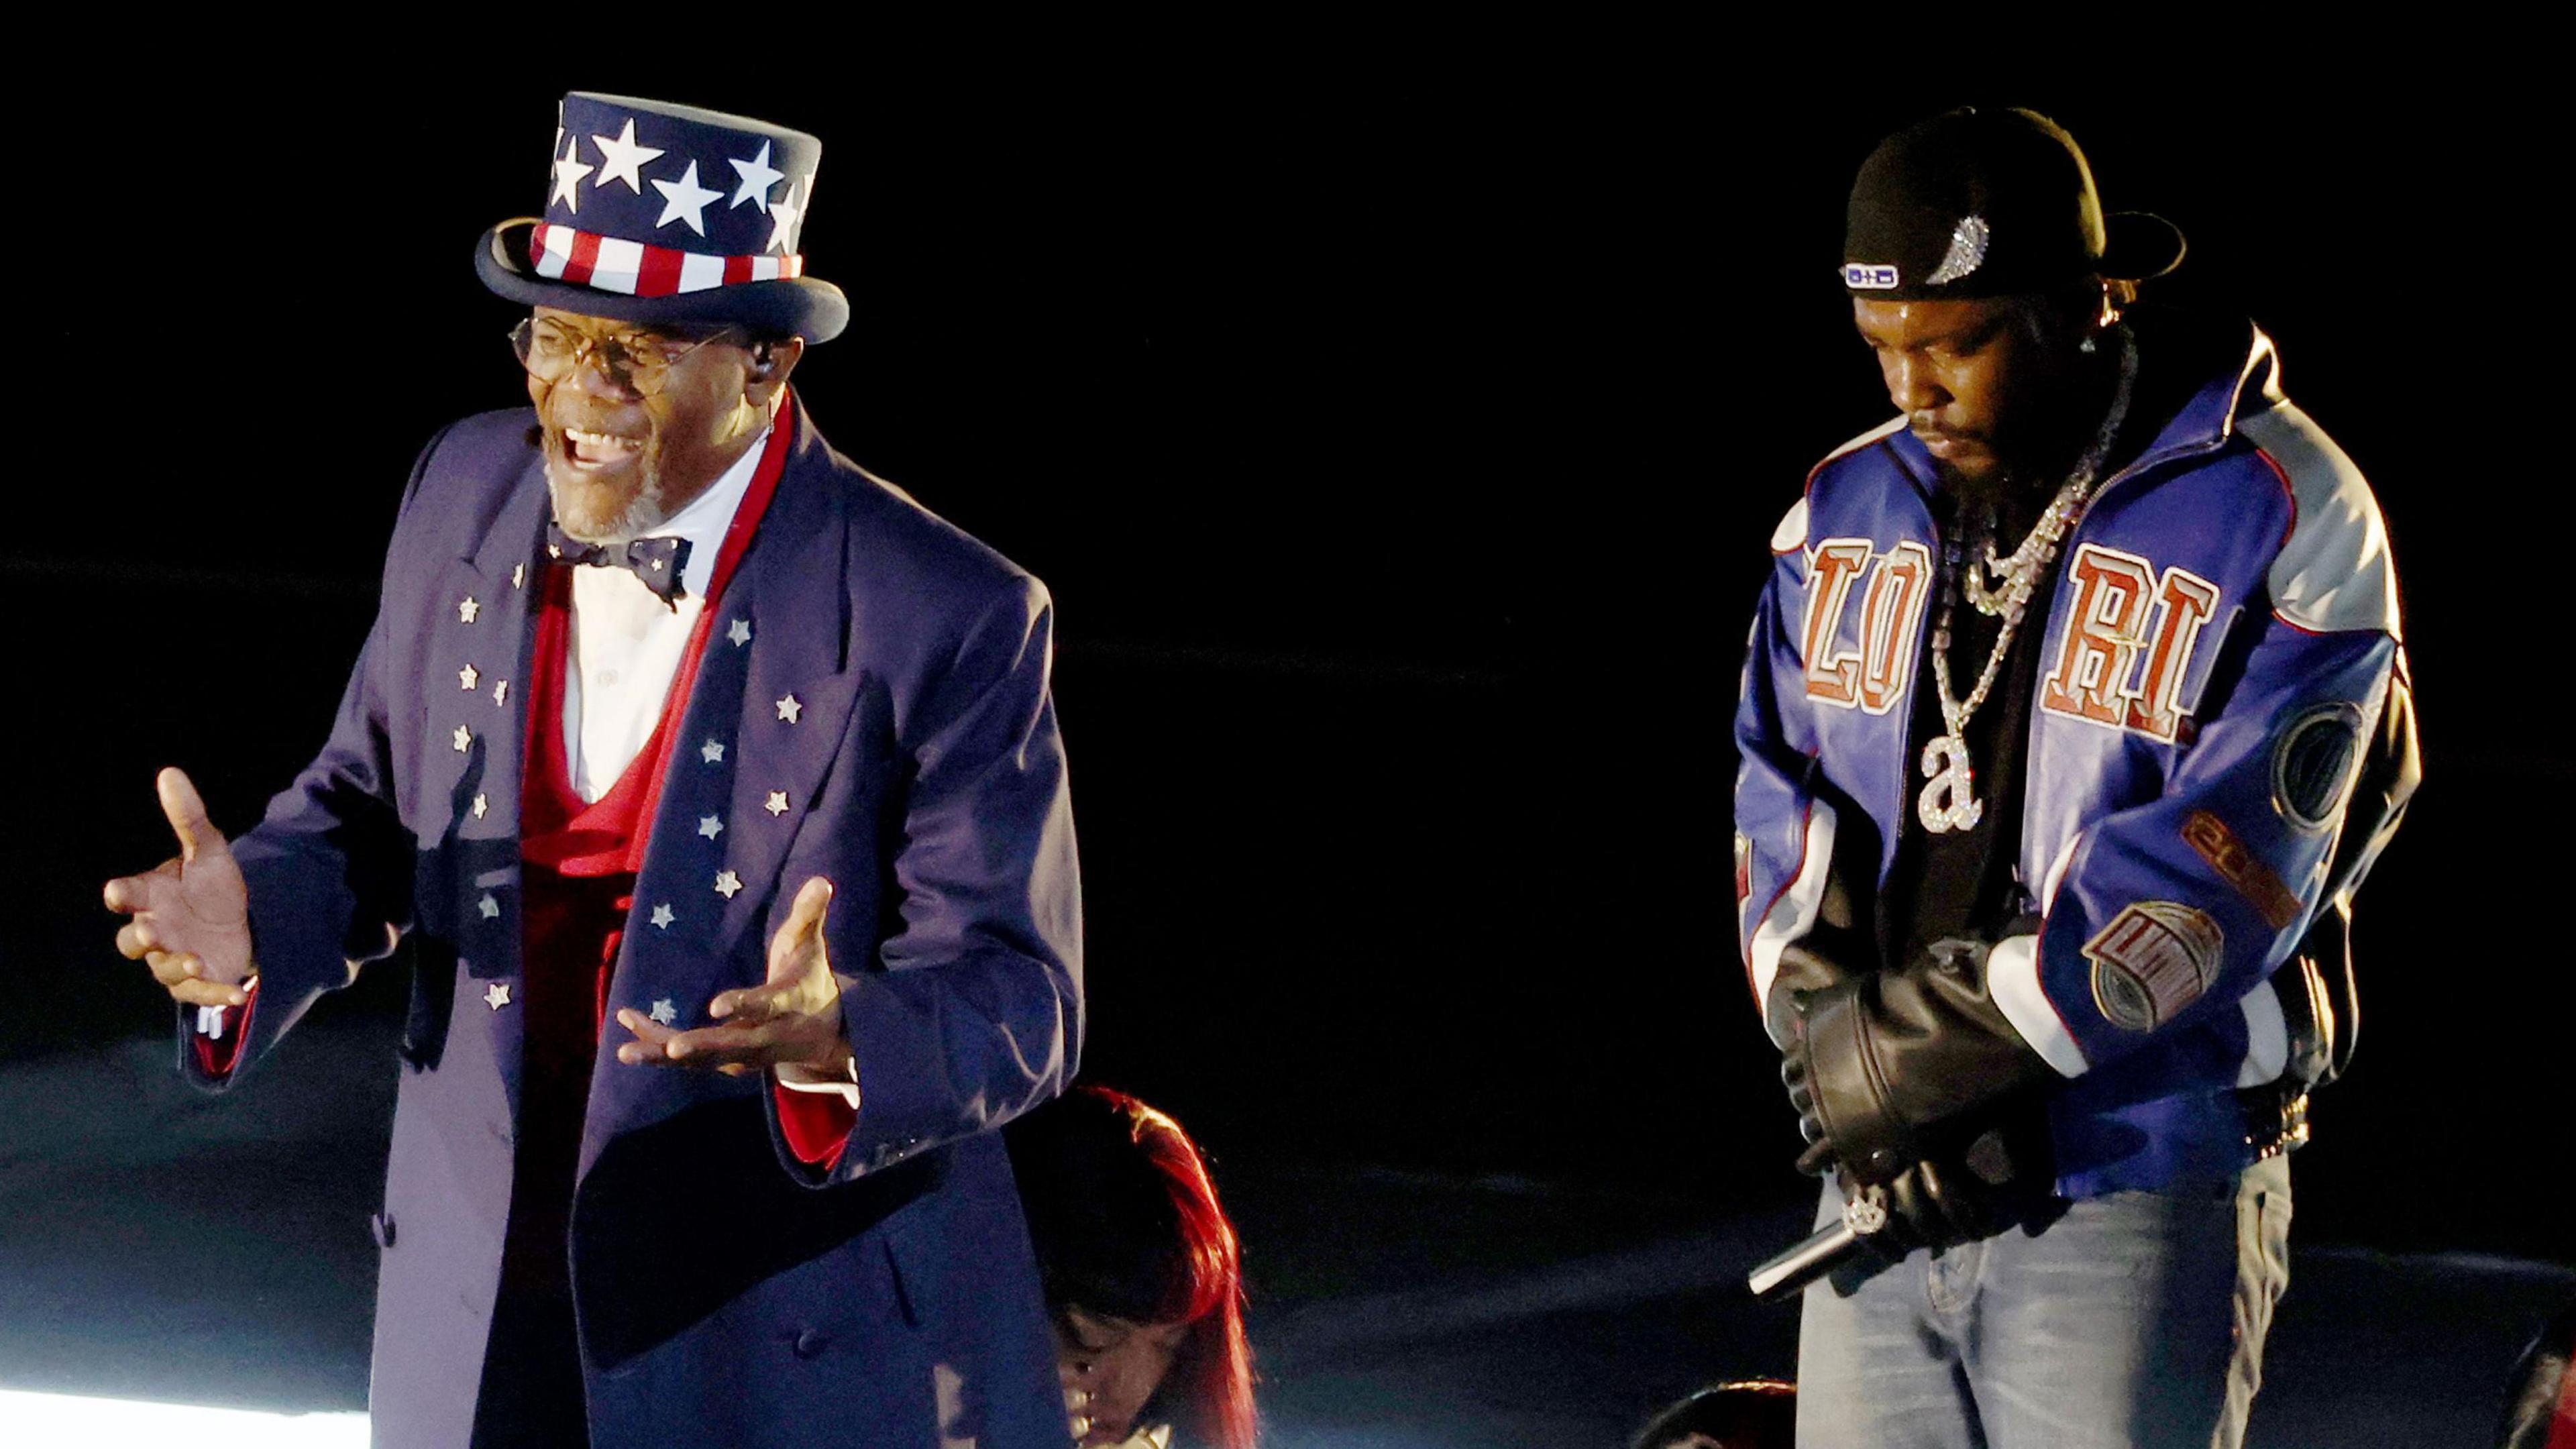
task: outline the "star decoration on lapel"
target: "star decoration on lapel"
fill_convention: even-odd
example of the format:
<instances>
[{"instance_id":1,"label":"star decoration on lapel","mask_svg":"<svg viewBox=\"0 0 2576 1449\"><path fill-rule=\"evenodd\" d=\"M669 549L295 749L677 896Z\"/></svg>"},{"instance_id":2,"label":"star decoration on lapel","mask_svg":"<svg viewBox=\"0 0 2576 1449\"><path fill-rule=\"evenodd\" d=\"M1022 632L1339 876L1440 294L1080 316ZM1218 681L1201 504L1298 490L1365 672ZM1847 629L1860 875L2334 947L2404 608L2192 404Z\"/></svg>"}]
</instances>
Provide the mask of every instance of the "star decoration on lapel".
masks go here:
<instances>
[{"instance_id":1,"label":"star decoration on lapel","mask_svg":"<svg viewBox=\"0 0 2576 1449\"><path fill-rule=\"evenodd\" d=\"M714 839L723 831L724 825L718 816L711 814L700 817L697 828L698 834L705 838Z\"/></svg>"},{"instance_id":2,"label":"star decoration on lapel","mask_svg":"<svg viewBox=\"0 0 2576 1449\"><path fill-rule=\"evenodd\" d=\"M479 671L469 663L459 670L460 689L471 693L478 687Z\"/></svg>"},{"instance_id":3,"label":"star decoration on lapel","mask_svg":"<svg viewBox=\"0 0 2576 1449\"><path fill-rule=\"evenodd\" d=\"M509 686L509 680L502 680L496 683L493 693L493 697L496 707L504 707Z\"/></svg>"},{"instance_id":4,"label":"star decoration on lapel","mask_svg":"<svg viewBox=\"0 0 2576 1449\"><path fill-rule=\"evenodd\" d=\"M612 181L622 181L638 196L642 191L641 167L664 154L664 150L641 146L636 142L634 120L629 117L618 137L612 138L593 135L591 139L603 157L603 164L593 185L602 189Z\"/></svg>"},{"instance_id":5,"label":"star decoration on lapel","mask_svg":"<svg viewBox=\"0 0 2576 1449\"><path fill-rule=\"evenodd\" d=\"M696 162L692 160L677 184L656 179L651 184L662 193L666 203L656 223L657 228L678 221L686 223L690 230L702 237L706 234L702 214L707 204L724 196L721 190L700 187Z\"/></svg>"},{"instance_id":6,"label":"star decoration on lapel","mask_svg":"<svg viewBox=\"0 0 2576 1449\"><path fill-rule=\"evenodd\" d=\"M485 794L479 793L472 798L471 811L475 818L480 819L486 815L488 808L488 799Z\"/></svg>"},{"instance_id":7,"label":"star decoration on lapel","mask_svg":"<svg viewBox=\"0 0 2576 1449\"><path fill-rule=\"evenodd\" d=\"M501 914L500 905L492 894L488 892L481 896L477 904L478 913L484 919L495 919Z\"/></svg>"},{"instance_id":8,"label":"star decoration on lapel","mask_svg":"<svg viewBox=\"0 0 2576 1449\"><path fill-rule=\"evenodd\" d=\"M468 753L472 737L469 727L459 725L452 734L452 742L454 750L459 753Z\"/></svg>"},{"instance_id":9,"label":"star decoration on lapel","mask_svg":"<svg viewBox=\"0 0 2576 1449\"><path fill-rule=\"evenodd\" d=\"M702 745L700 753L704 762L710 765L720 763L724 757L725 747L723 743L714 739L709 739Z\"/></svg>"},{"instance_id":10,"label":"star decoration on lapel","mask_svg":"<svg viewBox=\"0 0 2576 1449\"><path fill-rule=\"evenodd\" d=\"M502 1007L510 1003L512 990L508 984L496 982L488 987L482 998L490 1009L496 1012Z\"/></svg>"},{"instance_id":11,"label":"star decoration on lapel","mask_svg":"<svg viewBox=\"0 0 2576 1449\"><path fill-rule=\"evenodd\" d=\"M790 807L787 794L784 790L773 790L768 794L763 808L774 817L786 813Z\"/></svg>"},{"instance_id":12,"label":"star decoration on lapel","mask_svg":"<svg viewBox=\"0 0 2576 1449\"><path fill-rule=\"evenodd\" d=\"M662 998L655 1001L649 1014L652 1020L663 1025L670 1025L676 1021L677 1014L674 1001L669 998Z\"/></svg>"},{"instance_id":13,"label":"star decoration on lapel","mask_svg":"<svg viewBox=\"0 0 2576 1449\"><path fill-rule=\"evenodd\" d=\"M671 906L666 902L657 904L650 913L650 923L657 928L666 930L674 923L676 916Z\"/></svg>"},{"instance_id":14,"label":"star decoration on lapel","mask_svg":"<svg viewBox=\"0 0 2576 1449\"><path fill-rule=\"evenodd\" d=\"M728 868L719 872L716 878L714 889L729 900L744 887L735 870Z\"/></svg>"},{"instance_id":15,"label":"star decoration on lapel","mask_svg":"<svg viewBox=\"0 0 2576 1449\"><path fill-rule=\"evenodd\" d=\"M467 595L461 601L458 607L460 621L469 625L475 622L480 610L479 602L472 595Z\"/></svg>"},{"instance_id":16,"label":"star decoration on lapel","mask_svg":"<svg viewBox=\"0 0 2576 1449\"><path fill-rule=\"evenodd\" d=\"M791 692L776 702L777 718L792 725L798 722L803 706Z\"/></svg>"},{"instance_id":17,"label":"star decoration on lapel","mask_svg":"<svg viewBox=\"0 0 2576 1449\"><path fill-rule=\"evenodd\" d=\"M551 559L558 560L562 559L562 548L559 544L549 543L547 547L547 553Z\"/></svg>"},{"instance_id":18,"label":"star decoration on lapel","mask_svg":"<svg viewBox=\"0 0 2576 1449\"><path fill-rule=\"evenodd\" d=\"M748 620L737 618L730 622L727 633L728 640L737 647L746 645L751 641L752 633Z\"/></svg>"}]
</instances>

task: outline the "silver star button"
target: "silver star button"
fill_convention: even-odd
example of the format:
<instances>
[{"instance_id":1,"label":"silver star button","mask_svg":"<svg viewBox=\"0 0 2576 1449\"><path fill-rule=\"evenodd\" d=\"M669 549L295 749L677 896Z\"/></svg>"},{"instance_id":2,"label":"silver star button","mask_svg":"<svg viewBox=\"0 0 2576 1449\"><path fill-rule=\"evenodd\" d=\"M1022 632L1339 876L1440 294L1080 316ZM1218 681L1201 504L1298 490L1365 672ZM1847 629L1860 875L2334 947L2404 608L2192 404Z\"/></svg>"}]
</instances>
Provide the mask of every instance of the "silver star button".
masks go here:
<instances>
[{"instance_id":1,"label":"silver star button","mask_svg":"<svg viewBox=\"0 0 2576 1449\"><path fill-rule=\"evenodd\" d=\"M716 878L714 889L729 900L744 887L736 872L728 868L719 872Z\"/></svg>"},{"instance_id":2,"label":"silver star button","mask_svg":"<svg viewBox=\"0 0 2576 1449\"><path fill-rule=\"evenodd\" d=\"M509 680L502 680L496 683L493 693L494 702L497 707L505 706Z\"/></svg>"},{"instance_id":3,"label":"silver star button","mask_svg":"<svg viewBox=\"0 0 2576 1449\"><path fill-rule=\"evenodd\" d=\"M488 892L483 894L477 903L477 908L481 917L485 919L497 918L501 912L500 906L495 897Z\"/></svg>"},{"instance_id":4,"label":"silver star button","mask_svg":"<svg viewBox=\"0 0 2576 1449\"><path fill-rule=\"evenodd\" d=\"M472 692L478 687L479 671L469 663L459 671L460 688L467 692Z\"/></svg>"},{"instance_id":5,"label":"silver star button","mask_svg":"<svg viewBox=\"0 0 2576 1449\"><path fill-rule=\"evenodd\" d=\"M746 645L751 641L752 633L748 620L737 618L730 622L727 633L728 640L738 647Z\"/></svg>"},{"instance_id":6,"label":"silver star button","mask_svg":"<svg viewBox=\"0 0 2576 1449\"><path fill-rule=\"evenodd\" d=\"M722 761L725 751L725 745L718 740L710 739L703 744L700 752L704 763L715 764Z\"/></svg>"},{"instance_id":7,"label":"silver star button","mask_svg":"<svg viewBox=\"0 0 2576 1449\"><path fill-rule=\"evenodd\" d=\"M522 563L514 566L511 578L512 587L516 590L524 586L525 565Z\"/></svg>"},{"instance_id":8,"label":"silver star button","mask_svg":"<svg viewBox=\"0 0 2576 1449\"><path fill-rule=\"evenodd\" d=\"M786 813L789 808L787 793L782 790L769 792L763 808L774 817Z\"/></svg>"},{"instance_id":9,"label":"silver star button","mask_svg":"<svg viewBox=\"0 0 2576 1449\"><path fill-rule=\"evenodd\" d=\"M797 722L803 706L791 692L776 702L777 718L792 725Z\"/></svg>"},{"instance_id":10,"label":"silver star button","mask_svg":"<svg viewBox=\"0 0 2576 1449\"><path fill-rule=\"evenodd\" d=\"M649 1015L654 1022L667 1026L675 1022L677 1014L674 1002L668 998L655 1000Z\"/></svg>"},{"instance_id":11,"label":"silver star button","mask_svg":"<svg viewBox=\"0 0 2576 1449\"><path fill-rule=\"evenodd\" d=\"M471 731L467 726L459 725L452 735L453 748L459 753L467 753L471 742Z\"/></svg>"},{"instance_id":12,"label":"silver star button","mask_svg":"<svg viewBox=\"0 0 2576 1449\"><path fill-rule=\"evenodd\" d=\"M458 607L460 621L467 624L475 622L481 607L476 599L469 595L463 598Z\"/></svg>"},{"instance_id":13,"label":"silver star button","mask_svg":"<svg viewBox=\"0 0 2576 1449\"><path fill-rule=\"evenodd\" d=\"M710 814L700 818L697 829L702 837L712 839L718 836L724 828L722 821L715 815Z\"/></svg>"},{"instance_id":14,"label":"silver star button","mask_svg":"<svg viewBox=\"0 0 2576 1449\"><path fill-rule=\"evenodd\" d=\"M667 930L676 920L675 914L668 903L660 903L655 906L650 914L650 923L657 928Z\"/></svg>"},{"instance_id":15,"label":"silver star button","mask_svg":"<svg viewBox=\"0 0 2576 1449\"><path fill-rule=\"evenodd\" d=\"M473 797L471 808L474 818L481 819L486 815L488 808L488 799L485 794L479 793Z\"/></svg>"},{"instance_id":16,"label":"silver star button","mask_svg":"<svg viewBox=\"0 0 2576 1449\"><path fill-rule=\"evenodd\" d=\"M497 982L488 987L482 998L495 1013L502 1007L510 1003L512 990L508 984Z\"/></svg>"}]
</instances>

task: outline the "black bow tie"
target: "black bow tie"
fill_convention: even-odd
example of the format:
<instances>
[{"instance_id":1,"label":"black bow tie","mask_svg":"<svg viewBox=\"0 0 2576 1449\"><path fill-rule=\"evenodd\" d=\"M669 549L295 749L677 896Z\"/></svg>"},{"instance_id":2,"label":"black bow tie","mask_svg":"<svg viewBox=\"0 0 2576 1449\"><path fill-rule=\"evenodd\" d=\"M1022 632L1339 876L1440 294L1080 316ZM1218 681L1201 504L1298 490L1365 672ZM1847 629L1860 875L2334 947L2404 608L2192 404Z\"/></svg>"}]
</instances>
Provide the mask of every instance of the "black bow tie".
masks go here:
<instances>
[{"instance_id":1,"label":"black bow tie","mask_svg":"<svg viewBox=\"0 0 2576 1449\"><path fill-rule=\"evenodd\" d=\"M626 568L635 574L647 587L673 609L684 594L682 573L692 545L688 539L674 537L637 538L618 549L585 543L566 535L551 519L546 526L546 548L549 558L572 564Z\"/></svg>"}]
</instances>

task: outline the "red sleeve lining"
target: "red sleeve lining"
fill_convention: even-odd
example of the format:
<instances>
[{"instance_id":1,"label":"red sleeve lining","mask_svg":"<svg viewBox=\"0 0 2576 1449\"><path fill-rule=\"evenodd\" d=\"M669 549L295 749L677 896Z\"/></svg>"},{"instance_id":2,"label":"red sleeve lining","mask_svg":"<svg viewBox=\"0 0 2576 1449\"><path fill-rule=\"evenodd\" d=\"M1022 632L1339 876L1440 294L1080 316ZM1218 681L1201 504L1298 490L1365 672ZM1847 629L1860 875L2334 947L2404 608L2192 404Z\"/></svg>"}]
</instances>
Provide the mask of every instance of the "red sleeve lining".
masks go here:
<instances>
[{"instance_id":1,"label":"red sleeve lining","mask_svg":"<svg viewBox=\"0 0 2576 1449\"><path fill-rule=\"evenodd\" d=\"M772 1089L782 1133L787 1145L800 1161L827 1174L835 1167L844 1150L857 1113L839 1093L793 1091L773 1080Z\"/></svg>"},{"instance_id":2,"label":"red sleeve lining","mask_svg":"<svg viewBox=\"0 0 2576 1449\"><path fill-rule=\"evenodd\" d=\"M240 1007L221 1007L223 1036L217 1039L192 1030L191 1041L200 1070L210 1077L221 1079L229 1075L238 1057L240 1047L247 1034L258 996L259 982L255 977L245 989L248 1000Z\"/></svg>"}]
</instances>

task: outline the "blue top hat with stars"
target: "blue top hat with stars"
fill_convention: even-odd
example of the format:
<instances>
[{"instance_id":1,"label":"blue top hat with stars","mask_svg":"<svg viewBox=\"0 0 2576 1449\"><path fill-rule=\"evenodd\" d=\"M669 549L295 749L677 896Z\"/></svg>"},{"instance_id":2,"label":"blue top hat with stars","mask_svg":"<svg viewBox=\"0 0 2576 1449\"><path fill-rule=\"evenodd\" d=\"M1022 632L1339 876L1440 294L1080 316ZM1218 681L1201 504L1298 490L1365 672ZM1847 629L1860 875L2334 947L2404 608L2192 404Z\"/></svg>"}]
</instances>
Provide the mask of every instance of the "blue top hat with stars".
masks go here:
<instances>
[{"instance_id":1,"label":"blue top hat with stars","mask_svg":"<svg viewBox=\"0 0 2576 1449\"><path fill-rule=\"evenodd\" d=\"M542 218L513 218L486 231L476 250L476 270L488 289L513 301L637 323L732 323L822 343L848 325L849 301L837 286L806 276L799 243L811 202L821 146L812 135L729 114L635 98L575 92L561 102L548 201Z\"/></svg>"}]
</instances>

